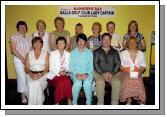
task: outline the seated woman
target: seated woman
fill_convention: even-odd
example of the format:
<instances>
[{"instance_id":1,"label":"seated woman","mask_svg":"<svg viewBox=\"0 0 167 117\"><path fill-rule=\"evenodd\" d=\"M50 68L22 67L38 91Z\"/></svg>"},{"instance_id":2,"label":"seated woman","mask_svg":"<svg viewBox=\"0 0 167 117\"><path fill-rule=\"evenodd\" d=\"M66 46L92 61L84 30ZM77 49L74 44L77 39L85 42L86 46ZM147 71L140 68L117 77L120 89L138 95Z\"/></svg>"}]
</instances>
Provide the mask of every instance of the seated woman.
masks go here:
<instances>
[{"instance_id":1,"label":"seated woman","mask_svg":"<svg viewBox=\"0 0 167 117\"><path fill-rule=\"evenodd\" d=\"M138 100L139 104L145 104L146 97L145 90L142 77L142 73L145 71L146 65L145 57L143 52L139 50L137 50L136 38L133 38L129 40L127 44L128 48L128 49L122 52L121 52L120 56L121 60L121 68L120 68L122 72L122 79L123 77L122 88L120 94L120 102L124 102L127 101L127 104L131 104L132 100L131 97L132 97L137 100Z\"/></svg>"},{"instance_id":2,"label":"seated woman","mask_svg":"<svg viewBox=\"0 0 167 117\"><path fill-rule=\"evenodd\" d=\"M47 76L48 79L52 79L49 82L49 84L55 88L54 96L55 100L55 104L59 104L60 101L65 97L69 98L68 99L68 103L69 105L71 104L72 94L72 87L71 80L69 76L69 61L70 53L67 51L65 49L67 42L65 38L63 37L58 37L56 41L56 46L58 49L50 53L49 66L49 70L50 70Z\"/></svg>"},{"instance_id":3,"label":"seated woman","mask_svg":"<svg viewBox=\"0 0 167 117\"><path fill-rule=\"evenodd\" d=\"M85 34L82 33L78 35L76 40L77 44L77 48L73 49L70 55L70 66L71 78L73 82L72 92L73 96L73 105L77 105L77 102L82 84L83 82L83 86L86 96L86 103L87 105L91 105L92 97L92 89L93 71L93 56L92 51L86 48L87 38Z\"/></svg>"},{"instance_id":4,"label":"seated woman","mask_svg":"<svg viewBox=\"0 0 167 117\"><path fill-rule=\"evenodd\" d=\"M49 62L48 53L46 51L42 50L43 42L43 40L39 37L33 37L32 42L32 44L33 50L29 52L28 53L26 57L26 61L25 70L27 74L27 80L28 90L27 94L28 100L28 105L42 105L44 101L45 97L44 96L44 92L43 94L45 87L46 89L47 83L45 75L48 71L48 60Z\"/></svg>"}]
</instances>

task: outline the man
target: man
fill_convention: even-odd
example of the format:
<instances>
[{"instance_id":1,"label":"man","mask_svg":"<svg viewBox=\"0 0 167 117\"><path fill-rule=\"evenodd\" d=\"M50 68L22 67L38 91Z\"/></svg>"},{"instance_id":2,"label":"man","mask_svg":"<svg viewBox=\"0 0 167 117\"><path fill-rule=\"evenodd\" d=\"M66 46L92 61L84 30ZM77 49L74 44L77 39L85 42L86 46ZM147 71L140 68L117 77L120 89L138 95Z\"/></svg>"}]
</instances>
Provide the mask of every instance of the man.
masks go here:
<instances>
[{"instance_id":1,"label":"man","mask_svg":"<svg viewBox=\"0 0 167 117\"><path fill-rule=\"evenodd\" d=\"M76 40L77 44L78 47L73 50L70 55L70 66L71 78L73 82L72 90L73 100L73 105L76 105L79 96L80 90L82 86L82 81L83 83L83 85L86 96L86 104L89 105L91 104L92 98L92 89L93 71L93 56L92 51L86 48L86 45L87 39L86 35L81 33L81 34L78 35Z\"/></svg>"},{"instance_id":2,"label":"man","mask_svg":"<svg viewBox=\"0 0 167 117\"><path fill-rule=\"evenodd\" d=\"M102 46L101 46L97 49L94 52L94 64L95 74L96 86L96 90L98 101L98 105L103 105L104 99L104 94L105 82L109 82L111 84L112 88L111 98L112 98L111 104L118 104L119 94L120 82L119 80L114 78L116 76L114 76L119 70L121 64L119 55L118 51L114 49L111 45L111 35L108 33L104 33L102 36Z\"/></svg>"}]
</instances>

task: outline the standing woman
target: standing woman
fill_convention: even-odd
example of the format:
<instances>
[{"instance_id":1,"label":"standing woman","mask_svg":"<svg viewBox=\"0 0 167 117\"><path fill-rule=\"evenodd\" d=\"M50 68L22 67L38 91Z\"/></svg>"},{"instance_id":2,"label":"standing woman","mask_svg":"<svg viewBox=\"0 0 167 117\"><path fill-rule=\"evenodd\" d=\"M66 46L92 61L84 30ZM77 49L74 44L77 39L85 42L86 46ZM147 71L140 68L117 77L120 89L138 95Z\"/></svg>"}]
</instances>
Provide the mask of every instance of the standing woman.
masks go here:
<instances>
[{"instance_id":1,"label":"standing woman","mask_svg":"<svg viewBox=\"0 0 167 117\"><path fill-rule=\"evenodd\" d=\"M56 17L54 21L55 26L56 30L51 32L52 36L51 42L52 50L53 50L57 49L56 44L55 44L58 37L60 37L60 36L65 38L67 42L66 48L65 49L69 51L70 51L70 42L71 44L70 37L70 32L66 30L64 30L65 23L64 18L60 17Z\"/></svg>"},{"instance_id":2,"label":"standing woman","mask_svg":"<svg viewBox=\"0 0 167 117\"><path fill-rule=\"evenodd\" d=\"M133 20L129 22L128 28L128 32L124 35L123 44L123 48L126 49L127 47L127 41L131 38L136 38L137 40L137 49L143 51L147 50L146 49L146 45L143 34L139 33L138 30L138 25L136 21L134 20Z\"/></svg>"},{"instance_id":3,"label":"standing woman","mask_svg":"<svg viewBox=\"0 0 167 117\"><path fill-rule=\"evenodd\" d=\"M136 39L135 38L131 38L133 39L128 40L127 47L128 45L128 49L124 50L126 51L121 52L120 56L121 60L121 66L120 70L122 71L122 79L123 79L121 92L120 93L120 101L123 102L127 101L127 104L131 104L132 100L132 96L135 100L138 100L139 104L145 104L146 97L144 85L142 75L144 72L146 68L146 63L144 54L142 51L138 50L137 49Z\"/></svg>"},{"instance_id":4,"label":"standing woman","mask_svg":"<svg viewBox=\"0 0 167 117\"><path fill-rule=\"evenodd\" d=\"M50 52L51 48L50 44L51 45L50 39L51 37L50 33L49 33L45 31L46 29L46 25L45 21L41 20L38 20L36 24L36 27L38 31L34 33L33 32L33 37L37 37L35 36L40 37L41 37L43 41L43 45L42 49L48 52Z\"/></svg>"},{"instance_id":5,"label":"standing woman","mask_svg":"<svg viewBox=\"0 0 167 117\"><path fill-rule=\"evenodd\" d=\"M115 33L115 23L113 21L109 21L106 25L106 28L108 32L112 37L111 42L111 46L118 51L121 51L123 48L121 40L121 36L119 34Z\"/></svg>"},{"instance_id":6,"label":"standing woman","mask_svg":"<svg viewBox=\"0 0 167 117\"><path fill-rule=\"evenodd\" d=\"M65 38L63 37L58 37L58 39L56 41L56 45L58 49L50 53L49 66L49 70L50 70L47 76L48 79L52 79L50 80L49 81L50 85L52 85L55 89L54 96L56 105L59 104L62 99L66 97L68 100L68 105L72 104L71 103L72 95L72 86L71 81L69 75L69 61L70 53L67 51L65 49L67 43Z\"/></svg>"},{"instance_id":7,"label":"standing woman","mask_svg":"<svg viewBox=\"0 0 167 117\"><path fill-rule=\"evenodd\" d=\"M83 33L83 25L80 23L79 23L75 25L75 35L71 37L71 50L75 49L77 46L76 39L79 34Z\"/></svg>"},{"instance_id":8,"label":"standing woman","mask_svg":"<svg viewBox=\"0 0 167 117\"><path fill-rule=\"evenodd\" d=\"M101 26L100 22L95 22L94 24L93 22L92 29L93 35L89 36L88 39L88 48L92 50L92 51L98 48L102 45L101 42L101 35L100 34L102 30L102 26Z\"/></svg>"},{"instance_id":9,"label":"standing woman","mask_svg":"<svg viewBox=\"0 0 167 117\"><path fill-rule=\"evenodd\" d=\"M28 93L27 94L28 100L28 104L31 105L43 105L44 99L45 99L44 94L43 92L47 85L46 77L45 75L48 71L49 62L48 61L49 57L47 51L42 50L43 42L42 38L38 37L33 37L32 42L32 44L33 50L29 52L28 53L26 57L26 61L25 70L27 74Z\"/></svg>"},{"instance_id":10,"label":"standing woman","mask_svg":"<svg viewBox=\"0 0 167 117\"><path fill-rule=\"evenodd\" d=\"M27 103L27 99L25 94L26 84L26 74L24 69L25 65L25 60L27 52L29 52L31 48L31 37L26 35L27 31L28 30L27 25L25 21L18 21L17 26L16 24L17 32L18 33L11 35L10 40L10 45L11 51L13 55L14 63L14 67L16 72L17 86L17 92L21 93L22 104L23 103Z\"/></svg>"}]
</instances>

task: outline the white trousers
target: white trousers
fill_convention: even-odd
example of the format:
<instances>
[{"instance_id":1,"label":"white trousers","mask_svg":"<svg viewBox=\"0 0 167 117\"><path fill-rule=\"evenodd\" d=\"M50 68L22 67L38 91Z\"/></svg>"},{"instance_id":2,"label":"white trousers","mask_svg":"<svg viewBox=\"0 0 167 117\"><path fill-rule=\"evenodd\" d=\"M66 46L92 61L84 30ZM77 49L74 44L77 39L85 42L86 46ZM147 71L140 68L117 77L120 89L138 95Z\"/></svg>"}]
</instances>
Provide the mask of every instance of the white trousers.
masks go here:
<instances>
[{"instance_id":1,"label":"white trousers","mask_svg":"<svg viewBox=\"0 0 167 117\"><path fill-rule=\"evenodd\" d=\"M14 57L14 61L13 61L16 74L17 84L17 92L22 93L24 93L26 89L26 81L27 83L26 78L26 74L24 69L24 65L20 59L15 56Z\"/></svg>"},{"instance_id":2,"label":"white trousers","mask_svg":"<svg viewBox=\"0 0 167 117\"><path fill-rule=\"evenodd\" d=\"M26 94L28 98L28 105L43 105L44 99L45 99L44 92L45 89L47 85L47 83L45 75L39 79L36 80L32 79L28 74L27 77L27 89Z\"/></svg>"}]
</instances>

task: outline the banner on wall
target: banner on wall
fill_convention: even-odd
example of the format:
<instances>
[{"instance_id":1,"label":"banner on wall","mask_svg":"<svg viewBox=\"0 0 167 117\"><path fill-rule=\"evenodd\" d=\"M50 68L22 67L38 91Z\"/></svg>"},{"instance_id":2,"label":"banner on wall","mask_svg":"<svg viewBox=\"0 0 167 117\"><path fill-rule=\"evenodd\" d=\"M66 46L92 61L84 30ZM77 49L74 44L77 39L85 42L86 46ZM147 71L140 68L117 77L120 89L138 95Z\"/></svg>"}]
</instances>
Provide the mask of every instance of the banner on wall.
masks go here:
<instances>
[{"instance_id":1,"label":"banner on wall","mask_svg":"<svg viewBox=\"0 0 167 117\"><path fill-rule=\"evenodd\" d=\"M89 6L60 6L60 10L59 13L61 17L70 18L94 18L92 17L97 18L109 18L114 17L115 13L115 11L113 7L109 6L93 6L87 5Z\"/></svg>"}]
</instances>

